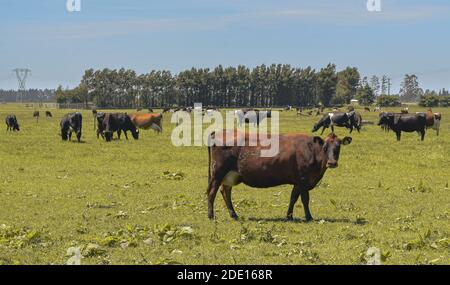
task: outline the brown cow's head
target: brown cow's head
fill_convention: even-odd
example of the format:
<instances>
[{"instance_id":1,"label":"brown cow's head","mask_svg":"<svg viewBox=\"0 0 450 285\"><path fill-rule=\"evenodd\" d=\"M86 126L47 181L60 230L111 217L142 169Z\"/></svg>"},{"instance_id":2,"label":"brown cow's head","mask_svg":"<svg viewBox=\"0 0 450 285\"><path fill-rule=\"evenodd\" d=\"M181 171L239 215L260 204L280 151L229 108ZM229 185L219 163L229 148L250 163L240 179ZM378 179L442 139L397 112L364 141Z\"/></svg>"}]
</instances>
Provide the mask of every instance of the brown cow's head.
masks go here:
<instances>
[{"instance_id":1,"label":"brown cow's head","mask_svg":"<svg viewBox=\"0 0 450 285\"><path fill-rule=\"evenodd\" d=\"M314 142L319 143L321 146L327 157L327 161L326 166L328 168L335 168L338 166L338 162L340 153L340 146L343 145L347 145L351 143L352 142L352 138L350 137L346 137L342 140L337 137L334 133L330 133L325 139L325 142L322 138L318 137L314 137Z\"/></svg>"}]
</instances>

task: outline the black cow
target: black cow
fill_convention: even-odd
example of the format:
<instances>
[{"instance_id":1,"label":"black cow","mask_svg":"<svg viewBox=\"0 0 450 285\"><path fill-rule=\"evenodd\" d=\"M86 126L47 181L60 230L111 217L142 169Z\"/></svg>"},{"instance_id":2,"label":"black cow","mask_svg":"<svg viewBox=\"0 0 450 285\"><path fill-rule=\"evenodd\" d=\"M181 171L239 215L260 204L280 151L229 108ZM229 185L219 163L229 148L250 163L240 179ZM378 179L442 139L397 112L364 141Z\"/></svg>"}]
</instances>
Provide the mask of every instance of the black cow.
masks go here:
<instances>
[{"instance_id":1,"label":"black cow","mask_svg":"<svg viewBox=\"0 0 450 285\"><path fill-rule=\"evenodd\" d=\"M7 127L7 131L19 131L19 125L17 121L17 119L15 115L8 115L5 120Z\"/></svg>"},{"instance_id":2,"label":"black cow","mask_svg":"<svg viewBox=\"0 0 450 285\"><path fill-rule=\"evenodd\" d=\"M38 111L34 111L33 116L34 117L36 118L36 121L37 123L40 115L40 112Z\"/></svg>"},{"instance_id":3,"label":"black cow","mask_svg":"<svg viewBox=\"0 0 450 285\"><path fill-rule=\"evenodd\" d=\"M46 115L47 119L48 117L52 117L52 113L50 111L46 111Z\"/></svg>"},{"instance_id":4,"label":"black cow","mask_svg":"<svg viewBox=\"0 0 450 285\"><path fill-rule=\"evenodd\" d=\"M381 113L378 126L387 125L389 129L393 130L395 132L397 137L397 141L400 141L402 131L407 132L418 132L421 137L422 142L424 140L426 124L426 116L424 113L414 114L409 114L387 113Z\"/></svg>"},{"instance_id":5,"label":"black cow","mask_svg":"<svg viewBox=\"0 0 450 285\"><path fill-rule=\"evenodd\" d=\"M389 127L387 123L386 123L377 124L382 127L380 128L386 132L389 132ZM395 113L391 112L380 112L379 115L379 119L381 119L381 117L387 114L389 114L393 115Z\"/></svg>"},{"instance_id":6,"label":"black cow","mask_svg":"<svg viewBox=\"0 0 450 285\"><path fill-rule=\"evenodd\" d=\"M66 141L67 140L71 140L72 132L75 132L77 137L77 141L80 142L82 133L82 117L81 113L77 112L73 113L70 113L65 115L62 119L60 123L61 129L61 134L62 140Z\"/></svg>"},{"instance_id":7,"label":"black cow","mask_svg":"<svg viewBox=\"0 0 450 285\"><path fill-rule=\"evenodd\" d=\"M313 126L312 132L315 132L323 127L321 135L324 133L325 129L331 127L332 132L334 133L334 126L343 127L350 129L350 133L352 133L354 126L360 132L360 125L358 122L357 116L355 111L347 113L343 112L333 112L329 113L322 117L320 121Z\"/></svg>"},{"instance_id":8,"label":"black cow","mask_svg":"<svg viewBox=\"0 0 450 285\"><path fill-rule=\"evenodd\" d=\"M125 113L106 113L103 118L101 128L98 129L102 129L104 133L104 137L107 142L111 141L113 137L113 132L117 132L119 140L120 138L122 130L123 131L127 140L128 140L127 131L131 131L133 138L137 140L139 137L139 131L136 127L132 122L129 116Z\"/></svg>"},{"instance_id":9,"label":"black cow","mask_svg":"<svg viewBox=\"0 0 450 285\"><path fill-rule=\"evenodd\" d=\"M101 112L96 112L94 116L97 121L97 132L96 130L97 138L98 140L99 136L100 134L104 140L104 134L103 121L106 115L105 113ZM94 126L95 128L95 123Z\"/></svg>"}]
</instances>

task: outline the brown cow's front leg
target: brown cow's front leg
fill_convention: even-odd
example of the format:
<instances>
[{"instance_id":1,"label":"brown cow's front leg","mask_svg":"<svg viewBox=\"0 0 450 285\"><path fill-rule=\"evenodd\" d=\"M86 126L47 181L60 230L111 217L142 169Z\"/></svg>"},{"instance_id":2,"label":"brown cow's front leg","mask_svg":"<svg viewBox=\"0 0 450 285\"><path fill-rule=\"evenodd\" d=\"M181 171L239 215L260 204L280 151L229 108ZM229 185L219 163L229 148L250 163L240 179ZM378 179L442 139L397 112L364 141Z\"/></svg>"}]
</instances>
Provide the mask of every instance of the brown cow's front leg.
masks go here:
<instances>
[{"instance_id":1,"label":"brown cow's front leg","mask_svg":"<svg viewBox=\"0 0 450 285\"><path fill-rule=\"evenodd\" d=\"M294 187L291 193L291 197L289 206L287 214L287 220L292 221L293 219L293 212L294 206L297 201L300 194L300 189L298 186L294 186Z\"/></svg>"},{"instance_id":2,"label":"brown cow's front leg","mask_svg":"<svg viewBox=\"0 0 450 285\"><path fill-rule=\"evenodd\" d=\"M234 209L232 202L231 195L232 187L228 186L222 185L220 189L222 195L225 201L227 207L229 211L230 217L236 220L238 219L238 217Z\"/></svg>"},{"instance_id":3,"label":"brown cow's front leg","mask_svg":"<svg viewBox=\"0 0 450 285\"><path fill-rule=\"evenodd\" d=\"M303 205L304 208L306 221L310 221L314 219L313 218L310 212L309 207L309 192L308 190L304 190L300 192L301 198Z\"/></svg>"}]
</instances>

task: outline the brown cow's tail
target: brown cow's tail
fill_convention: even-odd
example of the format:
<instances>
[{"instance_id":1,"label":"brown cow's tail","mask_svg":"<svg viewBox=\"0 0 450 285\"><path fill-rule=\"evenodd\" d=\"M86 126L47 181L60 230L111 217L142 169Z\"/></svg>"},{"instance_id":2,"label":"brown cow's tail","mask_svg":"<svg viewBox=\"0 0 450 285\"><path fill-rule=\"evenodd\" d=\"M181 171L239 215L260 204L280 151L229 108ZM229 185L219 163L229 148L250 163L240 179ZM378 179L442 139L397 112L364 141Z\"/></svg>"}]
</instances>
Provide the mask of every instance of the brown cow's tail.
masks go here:
<instances>
[{"instance_id":1,"label":"brown cow's tail","mask_svg":"<svg viewBox=\"0 0 450 285\"><path fill-rule=\"evenodd\" d=\"M211 155L212 139L214 139L215 133L216 132L212 132L208 137L208 146L207 144L208 152L208 181L207 196L209 193L208 194L209 189L209 185L211 182Z\"/></svg>"}]
</instances>

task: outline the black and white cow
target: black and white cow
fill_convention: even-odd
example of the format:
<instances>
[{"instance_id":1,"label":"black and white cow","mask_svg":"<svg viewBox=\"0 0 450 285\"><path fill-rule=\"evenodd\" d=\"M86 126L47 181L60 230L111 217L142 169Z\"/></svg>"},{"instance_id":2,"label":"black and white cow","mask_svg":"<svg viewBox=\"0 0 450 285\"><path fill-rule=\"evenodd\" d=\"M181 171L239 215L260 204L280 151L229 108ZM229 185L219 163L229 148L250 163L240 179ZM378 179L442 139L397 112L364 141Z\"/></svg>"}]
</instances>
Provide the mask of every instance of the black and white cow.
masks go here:
<instances>
[{"instance_id":1,"label":"black and white cow","mask_svg":"<svg viewBox=\"0 0 450 285\"><path fill-rule=\"evenodd\" d=\"M347 113L343 112L331 112L322 117L319 122L314 125L312 132L316 132L321 128L323 128L321 134L323 134L325 130L330 127L334 134L334 126L343 127L350 129L350 133L352 133L354 127L360 132L361 123L358 123L360 116L357 116L356 111L352 111Z\"/></svg>"},{"instance_id":2,"label":"black and white cow","mask_svg":"<svg viewBox=\"0 0 450 285\"><path fill-rule=\"evenodd\" d=\"M82 128L82 117L81 113L77 112L73 113L70 113L65 115L62 119L60 123L61 129L61 134L62 140L66 141L67 140L71 140L72 132L75 132L77 137L78 142L80 142L82 133L81 134Z\"/></svg>"}]
</instances>

